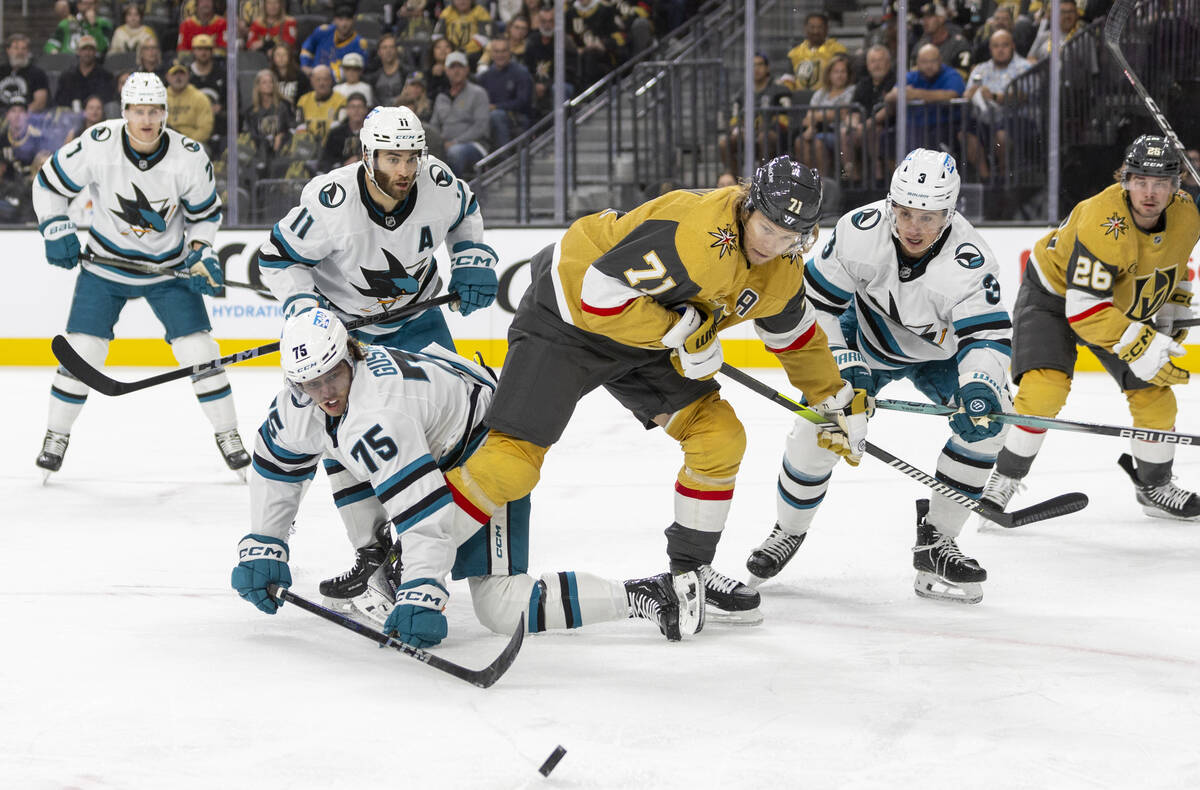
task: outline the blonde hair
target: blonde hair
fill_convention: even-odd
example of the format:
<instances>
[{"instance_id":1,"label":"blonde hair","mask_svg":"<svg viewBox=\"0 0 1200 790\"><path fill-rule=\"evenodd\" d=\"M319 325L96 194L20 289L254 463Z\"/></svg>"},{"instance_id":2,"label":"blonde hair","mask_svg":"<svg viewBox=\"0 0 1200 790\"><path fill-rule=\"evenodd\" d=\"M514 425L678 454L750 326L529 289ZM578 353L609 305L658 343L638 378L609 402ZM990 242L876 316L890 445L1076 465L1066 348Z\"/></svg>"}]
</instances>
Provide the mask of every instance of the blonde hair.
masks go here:
<instances>
[{"instance_id":1,"label":"blonde hair","mask_svg":"<svg viewBox=\"0 0 1200 790\"><path fill-rule=\"evenodd\" d=\"M270 68L260 70L256 73L253 85L252 96L252 109L258 111L270 107L275 107L283 101L283 97L280 91L280 82L277 74ZM271 78L273 84L272 99L271 105L267 105L262 102L261 93L258 89L258 81L265 75Z\"/></svg>"}]
</instances>

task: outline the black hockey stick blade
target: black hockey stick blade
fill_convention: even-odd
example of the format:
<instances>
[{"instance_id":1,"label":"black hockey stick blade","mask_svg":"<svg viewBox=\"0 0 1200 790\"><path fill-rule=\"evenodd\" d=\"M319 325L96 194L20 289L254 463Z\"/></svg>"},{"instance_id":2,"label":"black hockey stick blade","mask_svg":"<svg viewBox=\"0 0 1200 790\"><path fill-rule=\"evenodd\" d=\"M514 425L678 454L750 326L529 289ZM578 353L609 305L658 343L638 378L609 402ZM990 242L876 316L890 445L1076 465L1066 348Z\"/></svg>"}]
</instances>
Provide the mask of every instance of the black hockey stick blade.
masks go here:
<instances>
[{"instance_id":1,"label":"black hockey stick blade","mask_svg":"<svg viewBox=\"0 0 1200 790\"><path fill-rule=\"evenodd\" d=\"M980 514L1006 528L1014 528L1080 511L1088 505L1089 501L1087 496L1080 492L1073 492L1057 496L1037 504L1009 513L996 512L1008 519L996 519L985 513Z\"/></svg>"},{"instance_id":2,"label":"black hockey stick blade","mask_svg":"<svg viewBox=\"0 0 1200 790\"><path fill-rule=\"evenodd\" d=\"M79 355L64 336L56 335L50 344L54 355L66 370L90 388L107 396L119 396L157 385L184 378L218 367L237 363L278 351L280 343L277 341L237 352L233 354L187 367L179 368L136 381L126 382L114 379L92 366ZM352 331L361 327L404 317L431 308L457 301L459 297L454 291L432 299L410 304L391 312L377 314L345 322L346 330Z\"/></svg>"},{"instance_id":3,"label":"black hockey stick blade","mask_svg":"<svg viewBox=\"0 0 1200 790\"><path fill-rule=\"evenodd\" d=\"M338 612L331 610L271 583L268 587L268 593L274 597L294 604L298 607L361 635L382 647L390 647L433 668L481 688L488 688L496 683L513 664L522 646L526 628L525 615L521 615L519 622L503 651L487 666L478 670L470 669L393 638Z\"/></svg>"}]
</instances>

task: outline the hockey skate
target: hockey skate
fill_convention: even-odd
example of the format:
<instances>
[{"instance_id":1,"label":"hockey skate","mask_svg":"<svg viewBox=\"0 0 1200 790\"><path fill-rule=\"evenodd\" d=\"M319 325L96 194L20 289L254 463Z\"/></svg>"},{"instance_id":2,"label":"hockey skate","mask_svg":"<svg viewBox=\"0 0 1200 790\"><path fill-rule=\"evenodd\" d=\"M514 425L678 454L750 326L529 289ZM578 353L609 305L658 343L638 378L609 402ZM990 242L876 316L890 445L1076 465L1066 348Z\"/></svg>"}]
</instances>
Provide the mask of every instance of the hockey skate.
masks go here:
<instances>
[{"instance_id":1,"label":"hockey skate","mask_svg":"<svg viewBox=\"0 0 1200 790\"><path fill-rule=\"evenodd\" d=\"M398 555L393 562L386 562L393 547L389 524L384 523L377 528L375 542L357 549L355 563L349 570L337 576L320 582L318 589L326 607L344 612L359 611L375 619L367 610L377 609L385 603L389 606L394 603L394 590L398 582L401 564Z\"/></svg>"},{"instance_id":2,"label":"hockey skate","mask_svg":"<svg viewBox=\"0 0 1200 790\"><path fill-rule=\"evenodd\" d=\"M767 538L752 552L747 561L746 566L751 575L748 581L750 587L756 587L764 581L777 575L791 559L803 542L807 533L792 535L785 532L776 524Z\"/></svg>"},{"instance_id":3,"label":"hockey skate","mask_svg":"<svg viewBox=\"0 0 1200 790\"><path fill-rule=\"evenodd\" d=\"M656 623L663 634L670 641L680 641L683 634L692 635L702 629L704 618L704 589L695 571L677 575L665 573L650 577L625 581L624 586L626 591L630 617L650 620Z\"/></svg>"},{"instance_id":4,"label":"hockey skate","mask_svg":"<svg viewBox=\"0 0 1200 790\"><path fill-rule=\"evenodd\" d=\"M761 598L758 592L746 584L726 576L717 571L710 565L701 565L697 572L704 587L704 598L706 606L706 617L709 621L742 625L758 625L764 620L759 606Z\"/></svg>"},{"instance_id":5,"label":"hockey skate","mask_svg":"<svg viewBox=\"0 0 1200 790\"><path fill-rule=\"evenodd\" d=\"M981 601L983 596L981 584L987 577L986 571L973 559L962 554L953 538L942 534L932 525L928 523L929 499L918 499L916 503L917 513L917 544L913 549L913 565L917 572L913 589L919 597L973 604Z\"/></svg>"},{"instance_id":6,"label":"hockey skate","mask_svg":"<svg viewBox=\"0 0 1200 790\"><path fill-rule=\"evenodd\" d=\"M51 473L59 471L69 442L69 434L59 433L48 429L44 438L42 450L35 462L37 466L43 470L43 484L47 481Z\"/></svg>"},{"instance_id":7,"label":"hockey skate","mask_svg":"<svg viewBox=\"0 0 1200 790\"><path fill-rule=\"evenodd\" d=\"M1015 478L1004 475L993 469L985 488L981 496L981 501L999 510L1004 511L1014 495L1025 489L1025 486L1020 478Z\"/></svg>"},{"instance_id":8,"label":"hockey skate","mask_svg":"<svg viewBox=\"0 0 1200 790\"><path fill-rule=\"evenodd\" d=\"M245 467L250 465L251 459L244 447L241 437L236 429L215 433L215 440L224 460L230 469L237 473L244 482L246 477Z\"/></svg>"},{"instance_id":9,"label":"hockey skate","mask_svg":"<svg viewBox=\"0 0 1200 790\"><path fill-rule=\"evenodd\" d=\"M1190 521L1200 519L1200 496L1176 485L1173 476L1168 476L1165 482L1159 485L1149 485L1142 483L1136 472L1133 459L1130 454L1122 454L1117 462L1135 484L1136 498L1146 515L1157 518Z\"/></svg>"}]
</instances>

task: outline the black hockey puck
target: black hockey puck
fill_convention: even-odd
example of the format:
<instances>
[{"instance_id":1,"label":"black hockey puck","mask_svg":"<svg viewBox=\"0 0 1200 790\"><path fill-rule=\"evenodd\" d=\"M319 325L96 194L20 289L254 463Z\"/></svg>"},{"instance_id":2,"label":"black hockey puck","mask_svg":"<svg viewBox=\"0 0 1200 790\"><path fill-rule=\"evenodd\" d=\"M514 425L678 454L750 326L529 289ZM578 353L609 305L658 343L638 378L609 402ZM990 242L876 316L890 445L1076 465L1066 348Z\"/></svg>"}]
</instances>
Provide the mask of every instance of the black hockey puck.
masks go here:
<instances>
[{"instance_id":1,"label":"black hockey puck","mask_svg":"<svg viewBox=\"0 0 1200 790\"><path fill-rule=\"evenodd\" d=\"M559 744L540 767L539 771L544 777L548 777L551 772L557 765L566 753L566 750Z\"/></svg>"}]
</instances>

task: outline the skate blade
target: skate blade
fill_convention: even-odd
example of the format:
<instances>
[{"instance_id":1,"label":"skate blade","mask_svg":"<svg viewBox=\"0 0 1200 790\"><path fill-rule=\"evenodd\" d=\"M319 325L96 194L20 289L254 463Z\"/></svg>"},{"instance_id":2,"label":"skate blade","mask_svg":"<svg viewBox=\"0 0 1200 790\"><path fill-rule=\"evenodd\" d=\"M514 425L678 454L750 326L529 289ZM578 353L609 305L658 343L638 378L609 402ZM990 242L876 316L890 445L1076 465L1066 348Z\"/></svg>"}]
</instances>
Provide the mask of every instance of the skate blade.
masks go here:
<instances>
[{"instance_id":1,"label":"skate blade","mask_svg":"<svg viewBox=\"0 0 1200 790\"><path fill-rule=\"evenodd\" d=\"M247 480L246 468L244 466L243 468L232 470L238 477L241 483L245 484Z\"/></svg>"},{"instance_id":2,"label":"skate blade","mask_svg":"<svg viewBox=\"0 0 1200 790\"><path fill-rule=\"evenodd\" d=\"M42 470L42 485L45 486L47 485L51 475L53 474L53 470Z\"/></svg>"},{"instance_id":3,"label":"skate blade","mask_svg":"<svg viewBox=\"0 0 1200 790\"><path fill-rule=\"evenodd\" d=\"M981 583L965 583L956 585L948 582L933 574L919 571L914 582L914 591L918 596L923 598L969 604L977 604L982 600L983 595Z\"/></svg>"},{"instance_id":4,"label":"skate blade","mask_svg":"<svg viewBox=\"0 0 1200 790\"><path fill-rule=\"evenodd\" d=\"M758 576L750 572L746 581L747 586L756 589L762 584L768 580L768 578Z\"/></svg>"},{"instance_id":5,"label":"skate blade","mask_svg":"<svg viewBox=\"0 0 1200 790\"><path fill-rule=\"evenodd\" d=\"M764 619L760 606L754 609L737 612L722 610L710 604L705 605L705 617L707 622L739 626L756 626L762 623Z\"/></svg>"},{"instance_id":6,"label":"skate blade","mask_svg":"<svg viewBox=\"0 0 1200 790\"><path fill-rule=\"evenodd\" d=\"M673 576L672 580L679 607L679 626L681 635L688 636L698 633L702 630L705 622L706 608L704 597L704 588L695 572L689 572Z\"/></svg>"},{"instance_id":7,"label":"skate blade","mask_svg":"<svg viewBox=\"0 0 1200 790\"><path fill-rule=\"evenodd\" d=\"M1167 513L1152 506L1143 506L1143 513L1150 517L1165 520L1184 522L1194 522L1200 520L1200 515L1192 517L1188 517L1178 516Z\"/></svg>"},{"instance_id":8,"label":"skate blade","mask_svg":"<svg viewBox=\"0 0 1200 790\"><path fill-rule=\"evenodd\" d=\"M354 599L347 599L335 598L324 596L322 599L322 604L325 608L346 614L355 614Z\"/></svg>"}]
</instances>

